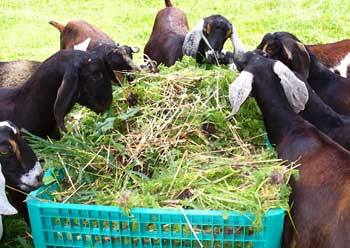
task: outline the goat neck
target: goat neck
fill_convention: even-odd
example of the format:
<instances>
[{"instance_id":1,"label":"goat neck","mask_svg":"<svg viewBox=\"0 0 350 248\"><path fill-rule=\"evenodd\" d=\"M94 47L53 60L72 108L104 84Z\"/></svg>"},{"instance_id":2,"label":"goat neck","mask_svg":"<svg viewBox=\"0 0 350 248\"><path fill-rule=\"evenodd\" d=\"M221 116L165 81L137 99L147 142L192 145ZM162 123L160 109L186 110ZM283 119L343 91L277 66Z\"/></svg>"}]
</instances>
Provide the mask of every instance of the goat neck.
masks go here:
<instances>
[{"instance_id":1,"label":"goat neck","mask_svg":"<svg viewBox=\"0 0 350 248\"><path fill-rule=\"evenodd\" d=\"M252 68L252 72L254 75L253 94L262 112L265 125L270 140L273 144L278 145L282 142L284 138L296 130L300 123L300 117L295 113L286 99L285 94L281 85L275 83L281 80L273 73L265 73L273 71L273 61L268 59L263 59L258 63L259 67L259 71ZM250 71L249 67L244 70Z\"/></svg>"}]
</instances>

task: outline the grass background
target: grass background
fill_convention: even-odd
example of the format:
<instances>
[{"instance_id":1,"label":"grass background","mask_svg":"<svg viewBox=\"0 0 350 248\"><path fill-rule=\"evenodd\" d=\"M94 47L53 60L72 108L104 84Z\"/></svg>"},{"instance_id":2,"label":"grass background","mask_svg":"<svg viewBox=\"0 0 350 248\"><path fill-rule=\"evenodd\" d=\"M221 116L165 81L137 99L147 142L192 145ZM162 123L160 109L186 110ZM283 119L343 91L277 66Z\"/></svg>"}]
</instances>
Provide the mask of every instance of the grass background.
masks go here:
<instances>
[{"instance_id":1,"label":"grass background","mask_svg":"<svg viewBox=\"0 0 350 248\"><path fill-rule=\"evenodd\" d=\"M42 61L57 51L59 47L59 32L47 23L50 19L64 24L73 19L84 19L93 24L111 36L115 41L132 46L138 46L142 50L151 32L155 16L158 10L164 7L163 0L105 1L79 0L71 1L34 0L0 0L0 48L0 60L29 59ZM239 0L235 1L221 0L197 0L193 1L173 0L174 5L180 8L186 13L190 27L193 27L200 18L214 14L222 14L234 24L244 45L247 50L254 49L260 42L265 33L277 31L288 31L293 33L304 42L309 44L330 42L350 37L350 2L339 0L325 1L307 0L281 1L263 0L249 1ZM29 231L23 224L22 219L5 219L4 227L6 243L0 243L0 247L12 247L15 243L17 247L32 247L30 241L21 237L25 231ZM136 62L141 63L142 53L135 57ZM228 43L224 46L227 50L232 49L232 45Z\"/></svg>"}]
</instances>

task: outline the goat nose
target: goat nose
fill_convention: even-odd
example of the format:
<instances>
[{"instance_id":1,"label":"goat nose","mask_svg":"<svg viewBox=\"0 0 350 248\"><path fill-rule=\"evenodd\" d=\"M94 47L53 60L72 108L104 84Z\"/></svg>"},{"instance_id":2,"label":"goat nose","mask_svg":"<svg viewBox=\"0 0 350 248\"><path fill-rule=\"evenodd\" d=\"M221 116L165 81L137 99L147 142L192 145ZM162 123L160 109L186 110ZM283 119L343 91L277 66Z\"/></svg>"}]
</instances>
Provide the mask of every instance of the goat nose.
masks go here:
<instances>
[{"instance_id":1,"label":"goat nose","mask_svg":"<svg viewBox=\"0 0 350 248\"><path fill-rule=\"evenodd\" d=\"M43 178L43 171L38 175L37 174L36 179L38 183L41 183Z\"/></svg>"}]
</instances>

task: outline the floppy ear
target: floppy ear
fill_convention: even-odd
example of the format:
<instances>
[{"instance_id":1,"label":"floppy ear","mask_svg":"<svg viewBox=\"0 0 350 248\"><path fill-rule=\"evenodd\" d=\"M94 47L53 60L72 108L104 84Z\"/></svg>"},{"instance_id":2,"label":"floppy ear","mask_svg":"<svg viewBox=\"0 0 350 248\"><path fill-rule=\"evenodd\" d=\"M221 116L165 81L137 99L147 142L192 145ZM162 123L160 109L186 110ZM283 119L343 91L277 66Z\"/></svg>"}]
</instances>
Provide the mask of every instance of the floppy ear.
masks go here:
<instances>
[{"instance_id":1,"label":"floppy ear","mask_svg":"<svg viewBox=\"0 0 350 248\"><path fill-rule=\"evenodd\" d=\"M1 170L1 163L0 166L0 215L10 215L17 214L17 210L9 203L7 197L6 198L5 185L5 179L3 174Z\"/></svg>"},{"instance_id":2,"label":"floppy ear","mask_svg":"<svg viewBox=\"0 0 350 248\"><path fill-rule=\"evenodd\" d=\"M88 38L84 41L76 45L74 45L74 50L77 50L86 51L90 43L91 39L90 37Z\"/></svg>"},{"instance_id":3,"label":"floppy ear","mask_svg":"<svg viewBox=\"0 0 350 248\"><path fill-rule=\"evenodd\" d=\"M290 38L287 38L282 40L282 45L285 52L292 65L292 70L293 70L299 73L303 76L305 80L307 79L309 75L310 61L310 56L305 47L303 44Z\"/></svg>"},{"instance_id":4,"label":"floppy ear","mask_svg":"<svg viewBox=\"0 0 350 248\"><path fill-rule=\"evenodd\" d=\"M306 104L308 100L308 91L306 86L304 82L297 77L289 68L280 61L276 61L273 67L273 69L276 74L281 80L281 84L283 88L288 101L295 112L298 113L304 109Z\"/></svg>"},{"instance_id":5,"label":"floppy ear","mask_svg":"<svg viewBox=\"0 0 350 248\"><path fill-rule=\"evenodd\" d=\"M238 34L236 28L235 28L232 23L232 33L230 38L234 48L234 60L237 60L242 58L244 53L244 48L242 43L238 36Z\"/></svg>"},{"instance_id":6,"label":"floppy ear","mask_svg":"<svg viewBox=\"0 0 350 248\"><path fill-rule=\"evenodd\" d=\"M186 37L185 38L182 50L185 55L195 57L198 50L199 45L201 38L202 40L203 33L203 29L204 21L202 18L195 26L191 32L187 33Z\"/></svg>"},{"instance_id":7,"label":"floppy ear","mask_svg":"<svg viewBox=\"0 0 350 248\"><path fill-rule=\"evenodd\" d=\"M64 117L70 110L73 106L76 101L77 94L78 90L78 82L79 78L78 73L78 69L75 65L71 68L67 69L63 77L62 83L58 90L54 106L54 114L57 126L61 131L67 132L64 123Z\"/></svg>"},{"instance_id":8,"label":"floppy ear","mask_svg":"<svg viewBox=\"0 0 350 248\"><path fill-rule=\"evenodd\" d=\"M240 74L233 83L230 84L229 89L229 99L231 106L232 109L230 114L224 120L228 120L232 118L238 111L240 107L247 98L249 95L252 89L253 78L253 74L247 71L242 71Z\"/></svg>"}]
</instances>

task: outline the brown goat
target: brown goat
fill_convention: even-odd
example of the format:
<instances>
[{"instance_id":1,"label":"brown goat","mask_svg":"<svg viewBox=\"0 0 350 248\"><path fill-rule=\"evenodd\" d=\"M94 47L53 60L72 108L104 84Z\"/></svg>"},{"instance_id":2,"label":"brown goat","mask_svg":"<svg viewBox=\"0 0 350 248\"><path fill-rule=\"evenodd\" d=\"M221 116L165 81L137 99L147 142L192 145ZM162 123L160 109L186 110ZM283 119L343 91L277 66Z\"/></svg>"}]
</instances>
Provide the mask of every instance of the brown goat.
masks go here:
<instances>
[{"instance_id":1,"label":"brown goat","mask_svg":"<svg viewBox=\"0 0 350 248\"><path fill-rule=\"evenodd\" d=\"M350 39L346 39L337 42L325 44L321 44L307 45L306 46L318 59L322 63L331 70L336 73L344 77L350 78Z\"/></svg>"},{"instance_id":2,"label":"brown goat","mask_svg":"<svg viewBox=\"0 0 350 248\"><path fill-rule=\"evenodd\" d=\"M317 58L310 52L308 48L303 45L293 34L286 32L267 33L257 48L267 52L271 57L284 63L292 70L300 73L303 77L321 98L323 101L337 112L346 115L350 115L350 80L330 71L326 66L319 62Z\"/></svg>"},{"instance_id":3,"label":"brown goat","mask_svg":"<svg viewBox=\"0 0 350 248\"><path fill-rule=\"evenodd\" d=\"M186 15L181 9L174 7L170 0L165 0L166 7L158 12L154 23L152 32L150 37L144 49L145 59L147 60L148 58L155 61L159 64L163 64L167 66L171 66L177 61L182 59L183 55L182 48L185 37L189 30L189 28Z\"/></svg>"},{"instance_id":4,"label":"brown goat","mask_svg":"<svg viewBox=\"0 0 350 248\"><path fill-rule=\"evenodd\" d=\"M120 83L124 77L123 73L134 70L139 72L141 68L132 61L133 57L132 53L140 52L138 47L121 46L114 41L113 39L103 32L89 23L83 20L73 20L64 25L54 21L48 22L60 31L60 49L73 49L83 43L84 48L79 48L79 50L89 50L94 51L104 58L108 68L111 72L112 78L116 83Z\"/></svg>"},{"instance_id":5,"label":"brown goat","mask_svg":"<svg viewBox=\"0 0 350 248\"><path fill-rule=\"evenodd\" d=\"M201 19L195 26L190 33L187 20L185 13L181 10L173 6L170 0L165 1L166 7L158 12L154 23L151 35L144 49L145 60L150 59L168 66L175 64L175 62L182 59L183 55L193 56L198 63L223 63L230 61L221 53L223 49L224 44L229 37L235 48L233 55L238 58L243 52L243 46L238 37L237 32L232 24L224 17L220 15L214 15Z\"/></svg>"},{"instance_id":6,"label":"brown goat","mask_svg":"<svg viewBox=\"0 0 350 248\"><path fill-rule=\"evenodd\" d=\"M24 60L15 60L17 61L12 61L0 62L0 87L13 87L21 84L31 77L31 75L38 69L41 64L42 63L38 61Z\"/></svg>"},{"instance_id":7,"label":"brown goat","mask_svg":"<svg viewBox=\"0 0 350 248\"><path fill-rule=\"evenodd\" d=\"M284 247L303 248L315 247L320 248L349 248L350 236L350 190L350 153L333 141L296 113L302 110L308 98L305 82L299 79L284 65L279 61L268 59L263 55L259 54L251 57L249 61L239 76L230 87L230 101L232 108L231 116L237 112L240 106L248 96L251 89L263 114L264 121L269 138L276 147L279 158L291 162L299 163L299 179L292 178L290 182L292 193L290 197L291 214L296 230L292 226L290 219L286 217L283 242Z\"/></svg>"}]
</instances>

